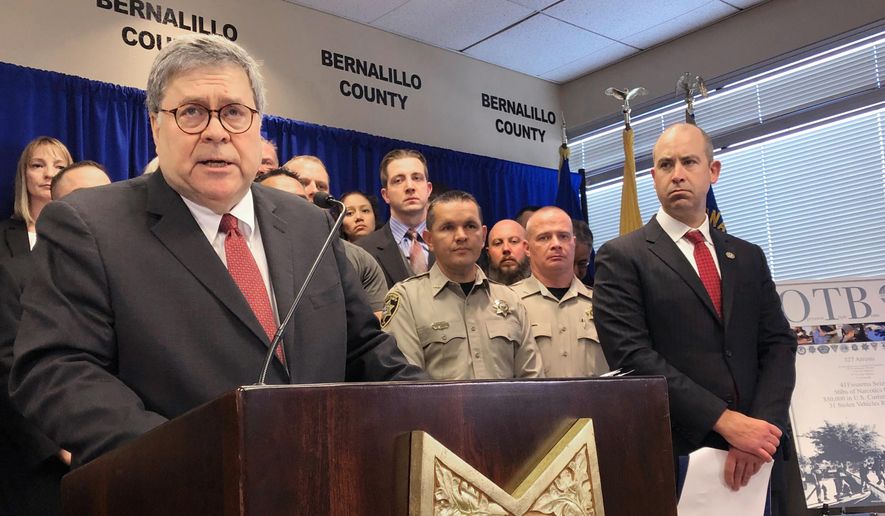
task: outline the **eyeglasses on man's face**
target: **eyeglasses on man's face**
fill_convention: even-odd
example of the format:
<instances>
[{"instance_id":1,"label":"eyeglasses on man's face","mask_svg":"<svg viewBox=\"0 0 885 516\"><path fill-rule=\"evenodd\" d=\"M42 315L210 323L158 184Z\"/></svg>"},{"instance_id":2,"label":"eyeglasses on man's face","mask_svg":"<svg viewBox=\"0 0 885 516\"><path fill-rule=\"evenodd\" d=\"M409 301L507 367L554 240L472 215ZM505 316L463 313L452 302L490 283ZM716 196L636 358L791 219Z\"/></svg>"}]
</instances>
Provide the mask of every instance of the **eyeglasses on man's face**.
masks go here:
<instances>
[{"instance_id":1,"label":"eyeglasses on man's face","mask_svg":"<svg viewBox=\"0 0 885 516\"><path fill-rule=\"evenodd\" d=\"M174 109L160 109L161 112L168 113L173 116L179 128L187 134L198 134L202 132L208 127L212 113L215 113L224 129L231 134L239 134L248 131L252 126L254 115L258 114L257 110L239 103L232 103L215 110L193 103L186 103Z\"/></svg>"}]
</instances>

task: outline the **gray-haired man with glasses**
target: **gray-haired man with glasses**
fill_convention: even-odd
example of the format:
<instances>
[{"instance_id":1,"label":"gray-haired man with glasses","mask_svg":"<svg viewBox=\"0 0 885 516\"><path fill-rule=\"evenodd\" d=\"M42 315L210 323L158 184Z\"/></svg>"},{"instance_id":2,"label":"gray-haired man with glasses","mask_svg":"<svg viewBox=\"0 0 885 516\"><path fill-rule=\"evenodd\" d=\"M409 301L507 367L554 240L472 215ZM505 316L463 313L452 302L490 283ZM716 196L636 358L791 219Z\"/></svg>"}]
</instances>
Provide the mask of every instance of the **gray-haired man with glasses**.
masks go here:
<instances>
[{"instance_id":1,"label":"gray-haired man with glasses","mask_svg":"<svg viewBox=\"0 0 885 516\"><path fill-rule=\"evenodd\" d=\"M265 106L261 75L254 60L241 47L218 36L179 37L158 54L148 79L147 104L159 161L159 172L97 190L82 190L48 206L41 215L33 281L23 299L23 313L9 386L16 404L58 444L72 452L74 464L83 463L231 389L256 380L273 332L299 289L332 224L328 215L297 197L252 183L261 162L260 114ZM392 338L383 333L336 238L283 337L283 345L267 377L271 383L303 383L427 378L421 370L407 363Z\"/></svg>"}]
</instances>

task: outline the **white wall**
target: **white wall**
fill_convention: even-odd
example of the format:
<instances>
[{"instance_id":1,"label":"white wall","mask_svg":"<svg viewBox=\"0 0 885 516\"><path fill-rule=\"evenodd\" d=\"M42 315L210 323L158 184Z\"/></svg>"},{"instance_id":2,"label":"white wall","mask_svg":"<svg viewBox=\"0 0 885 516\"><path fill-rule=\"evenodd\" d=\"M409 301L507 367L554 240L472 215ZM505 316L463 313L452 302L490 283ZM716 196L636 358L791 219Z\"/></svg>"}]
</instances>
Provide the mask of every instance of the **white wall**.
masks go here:
<instances>
[{"instance_id":1,"label":"white wall","mask_svg":"<svg viewBox=\"0 0 885 516\"><path fill-rule=\"evenodd\" d=\"M602 94L607 87L643 86L650 92L632 103L636 107L668 95L676 101L675 82L684 71L699 74L708 81L877 21L885 17L885 0L772 0L708 27L654 48L566 84L561 87L561 99L571 137L598 120L620 113L619 102Z\"/></svg>"},{"instance_id":2,"label":"white wall","mask_svg":"<svg viewBox=\"0 0 885 516\"><path fill-rule=\"evenodd\" d=\"M557 148L561 139L559 94L557 85L279 0L160 0L150 3L184 13L185 24L192 25L192 15L202 16L207 29L215 19L218 33L226 24L236 27L237 42L263 63L270 103L269 114L551 168L559 166ZM125 44L123 32L132 41L145 30L144 42L150 43L150 34L159 34L161 39L189 32L175 26L116 12L114 8L125 11L144 3L137 0L60 0L56 1L0 0L3 26L0 36L1 61L144 89L148 71L157 51ZM321 51L325 49L397 69L421 77L421 88L417 90L322 65ZM504 97L555 114L555 125L485 108L482 104L482 93ZM404 104L398 96L394 108L341 95L341 81L354 82L408 96ZM510 122L534 128L526 138L500 133L496 128Z\"/></svg>"}]
</instances>

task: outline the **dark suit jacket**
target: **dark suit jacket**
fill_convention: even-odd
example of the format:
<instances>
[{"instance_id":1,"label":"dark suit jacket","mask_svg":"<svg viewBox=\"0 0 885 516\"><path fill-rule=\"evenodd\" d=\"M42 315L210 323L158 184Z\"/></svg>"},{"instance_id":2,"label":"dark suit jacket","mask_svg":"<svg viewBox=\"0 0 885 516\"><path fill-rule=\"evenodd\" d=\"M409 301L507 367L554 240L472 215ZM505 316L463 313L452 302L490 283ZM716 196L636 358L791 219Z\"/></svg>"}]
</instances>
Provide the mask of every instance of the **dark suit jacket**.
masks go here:
<instances>
[{"instance_id":1,"label":"dark suit jacket","mask_svg":"<svg viewBox=\"0 0 885 516\"><path fill-rule=\"evenodd\" d=\"M784 316L763 252L759 247L716 230L711 231L721 271L723 319L719 318L697 273L656 220L652 219L645 227L603 245L597 257L593 304L598 333L607 359L613 369L635 370L635 374L665 376L668 380L674 453L683 455L701 446L727 447L725 441L710 429L727 407L786 429L788 408L795 379L795 339Z\"/></svg>"},{"instance_id":2,"label":"dark suit jacket","mask_svg":"<svg viewBox=\"0 0 885 516\"><path fill-rule=\"evenodd\" d=\"M179 195L171 189L159 173L102 187L81 190L45 207L38 223L40 239L34 251L35 275L23 298L23 313L10 384L13 399L26 415L42 423L47 434L73 455L75 463L85 462L237 386L255 383L269 343L264 330ZM421 370L408 364L391 337L382 332L338 239L334 239L283 337L289 373L275 360L267 383L309 383L427 378ZM333 223L327 213L290 194L255 185L251 186L278 310L285 314Z\"/></svg>"},{"instance_id":3,"label":"dark suit jacket","mask_svg":"<svg viewBox=\"0 0 885 516\"><path fill-rule=\"evenodd\" d=\"M30 254L30 245L27 232L27 227L24 221L15 217L0 221L0 261L14 257Z\"/></svg>"},{"instance_id":4,"label":"dark suit jacket","mask_svg":"<svg viewBox=\"0 0 885 516\"><path fill-rule=\"evenodd\" d=\"M412 276L412 272L404 259L403 254L393 237L389 222L372 233L359 239L355 243L369 252L378 262L384 273L388 289L398 282Z\"/></svg>"},{"instance_id":5,"label":"dark suit jacket","mask_svg":"<svg viewBox=\"0 0 885 516\"><path fill-rule=\"evenodd\" d=\"M32 423L25 419L13 405L8 392L9 373L13 359L13 346L21 313L20 299L26 284L30 281L33 261L28 253L12 259L0 261L0 514L36 514L47 515L60 513L59 506L61 477L68 468L56 457L60 448Z\"/></svg>"}]
</instances>

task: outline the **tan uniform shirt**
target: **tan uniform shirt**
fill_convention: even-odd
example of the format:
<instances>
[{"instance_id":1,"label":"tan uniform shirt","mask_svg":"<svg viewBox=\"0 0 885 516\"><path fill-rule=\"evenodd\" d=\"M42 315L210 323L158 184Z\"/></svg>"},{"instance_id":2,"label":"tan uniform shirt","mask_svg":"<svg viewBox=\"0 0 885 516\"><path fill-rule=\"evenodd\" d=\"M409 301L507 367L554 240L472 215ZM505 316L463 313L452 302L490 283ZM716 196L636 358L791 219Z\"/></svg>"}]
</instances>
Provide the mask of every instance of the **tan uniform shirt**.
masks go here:
<instances>
[{"instance_id":1,"label":"tan uniform shirt","mask_svg":"<svg viewBox=\"0 0 885 516\"><path fill-rule=\"evenodd\" d=\"M563 298L559 300L539 281L533 275L511 286L521 299L526 308L534 336L542 355L545 377L582 377L597 376L610 370L600 344L593 318L592 305L592 292L575 277Z\"/></svg>"},{"instance_id":2,"label":"tan uniform shirt","mask_svg":"<svg viewBox=\"0 0 885 516\"><path fill-rule=\"evenodd\" d=\"M425 369L432 378L440 380L471 379L501 379L539 376L542 368L541 357L531 333L525 309L514 292L508 287L489 281L478 267L473 289L466 298L460 285L449 280L435 263L428 272L397 283L387 294L381 328L395 336L398 346L409 361Z\"/></svg>"}]
</instances>

